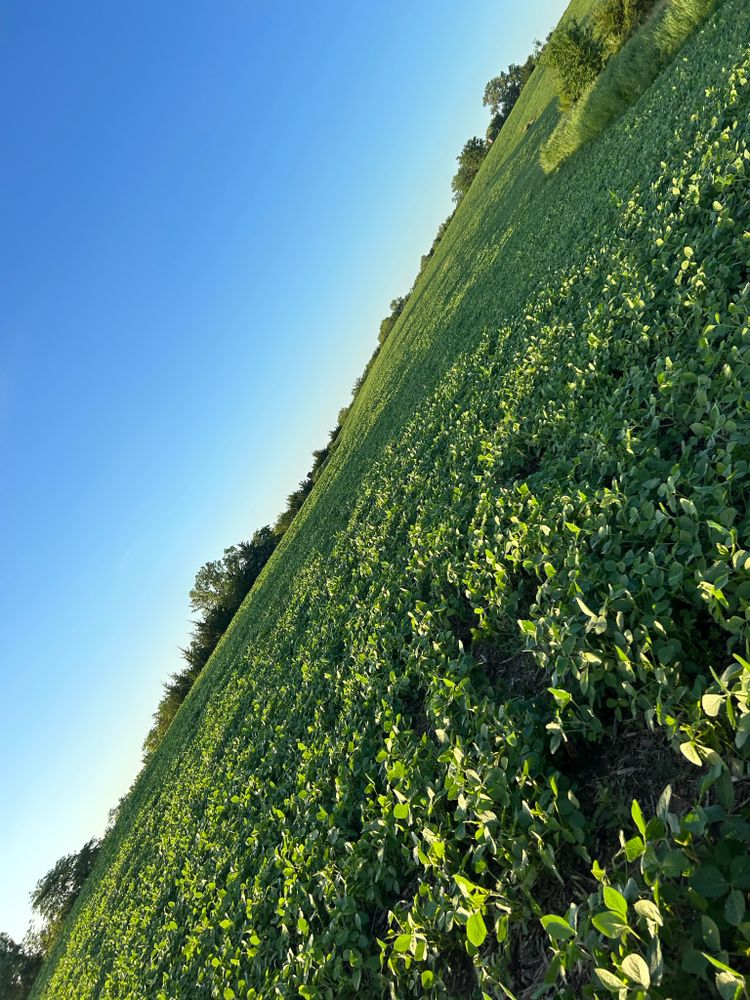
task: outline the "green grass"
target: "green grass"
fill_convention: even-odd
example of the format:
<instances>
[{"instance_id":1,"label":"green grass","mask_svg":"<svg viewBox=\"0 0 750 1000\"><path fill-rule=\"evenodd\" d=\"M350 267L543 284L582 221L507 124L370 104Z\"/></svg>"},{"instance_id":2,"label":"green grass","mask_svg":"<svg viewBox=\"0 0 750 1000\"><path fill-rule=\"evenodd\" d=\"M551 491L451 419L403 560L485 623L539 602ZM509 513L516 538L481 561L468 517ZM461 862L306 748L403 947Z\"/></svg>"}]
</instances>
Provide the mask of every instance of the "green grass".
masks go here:
<instances>
[{"instance_id":1,"label":"green grass","mask_svg":"<svg viewBox=\"0 0 750 1000\"><path fill-rule=\"evenodd\" d=\"M750 12L741 0L725 0L638 103L562 170L545 179L538 156L555 123L554 86L544 70L535 73L395 327L347 419L340 446L136 785L33 995L53 1000L302 997L605 997L614 988L629 1000L741 996L748 940L748 685L750 402L748 143Z\"/></svg>"},{"instance_id":2,"label":"green grass","mask_svg":"<svg viewBox=\"0 0 750 1000\"><path fill-rule=\"evenodd\" d=\"M562 117L542 151L541 162L545 171L550 172L584 145L598 137L605 129L643 94L666 64L671 61L695 29L716 6L717 0L662 0L649 20L609 61L602 72L577 103Z\"/></svg>"}]
</instances>

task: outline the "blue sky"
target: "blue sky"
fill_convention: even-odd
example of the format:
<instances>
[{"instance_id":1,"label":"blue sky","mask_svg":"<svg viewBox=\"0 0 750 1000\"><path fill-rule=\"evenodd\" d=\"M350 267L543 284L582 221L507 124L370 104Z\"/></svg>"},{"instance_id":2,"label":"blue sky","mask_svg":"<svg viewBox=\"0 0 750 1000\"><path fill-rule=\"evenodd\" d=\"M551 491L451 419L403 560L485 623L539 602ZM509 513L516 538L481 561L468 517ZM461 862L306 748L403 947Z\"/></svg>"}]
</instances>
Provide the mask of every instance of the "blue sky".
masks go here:
<instances>
[{"instance_id":1,"label":"blue sky","mask_svg":"<svg viewBox=\"0 0 750 1000\"><path fill-rule=\"evenodd\" d=\"M2 651L0 655L0 928L20 939L29 920L28 893L58 857L102 832L109 811L133 780L164 677L180 665L179 650L189 633L188 591L198 567L276 516L326 438L373 348L390 300L410 288L421 256L451 208L450 187L456 156L467 137L483 133L489 117L481 102L485 81L529 53L534 37L544 37L564 10L565 0L453 2L449 0L380 0L376 3L227 0L221 3L74 0L44 5L15 0L0 4L0 468Z\"/></svg>"}]
</instances>

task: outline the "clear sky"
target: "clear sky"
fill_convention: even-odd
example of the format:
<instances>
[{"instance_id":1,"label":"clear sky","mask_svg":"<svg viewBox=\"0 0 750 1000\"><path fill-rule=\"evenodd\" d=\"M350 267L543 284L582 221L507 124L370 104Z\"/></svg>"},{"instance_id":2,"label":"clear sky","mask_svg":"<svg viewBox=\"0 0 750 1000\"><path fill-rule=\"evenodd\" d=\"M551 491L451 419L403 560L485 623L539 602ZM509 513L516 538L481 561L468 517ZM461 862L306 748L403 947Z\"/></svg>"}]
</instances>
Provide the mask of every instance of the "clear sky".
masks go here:
<instances>
[{"instance_id":1,"label":"clear sky","mask_svg":"<svg viewBox=\"0 0 750 1000\"><path fill-rule=\"evenodd\" d=\"M188 593L197 567L273 519L307 470L376 343L377 329L391 299L410 288L422 254L451 208L450 181L463 141L486 128L483 84L545 36L563 11L566 0L473 0L378 0L374 2L281 0L41 2L2 0L0 8L0 525L2 568L0 576L0 928L21 939L29 919L28 893L56 859L102 832L108 813L139 770L142 744L166 674L182 666L178 650L189 634Z\"/></svg>"}]
</instances>

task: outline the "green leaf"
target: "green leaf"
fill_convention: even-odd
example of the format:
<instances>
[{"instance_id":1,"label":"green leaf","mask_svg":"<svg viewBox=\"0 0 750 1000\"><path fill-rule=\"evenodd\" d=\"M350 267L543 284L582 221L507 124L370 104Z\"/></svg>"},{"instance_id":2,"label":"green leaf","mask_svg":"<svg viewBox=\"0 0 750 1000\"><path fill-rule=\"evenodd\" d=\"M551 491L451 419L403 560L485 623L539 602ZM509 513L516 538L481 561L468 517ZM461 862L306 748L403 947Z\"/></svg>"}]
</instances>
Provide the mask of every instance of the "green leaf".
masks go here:
<instances>
[{"instance_id":1,"label":"green leaf","mask_svg":"<svg viewBox=\"0 0 750 1000\"><path fill-rule=\"evenodd\" d=\"M230 987L226 987L223 992L224 1000L233 1000L236 996L235 991Z\"/></svg>"},{"instance_id":2,"label":"green leaf","mask_svg":"<svg viewBox=\"0 0 750 1000\"><path fill-rule=\"evenodd\" d=\"M659 910L655 903L649 900L638 900L634 905L636 912L644 918L661 926L663 925L663 919Z\"/></svg>"},{"instance_id":3,"label":"green leaf","mask_svg":"<svg viewBox=\"0 0 750 1000\"><path fill-rule=\"evenodd\" d=\"M727 897L724 909L724 914L727 921L732 927L739 927L743 920L745 912L745 899L743 893L739 890L733 889Z\"/></svg>"},{"instance_id":4,"label":"green leaf","mask_svg":"<svg viewBox=\"0 0 750 1000\"><path fill-rule=\"evenodd\" d=\"M398 953L404 953L409 951L411 947L411 942L412 938L411 934L401 934L395 939L394 946L394 950Z\"/></svg>"},{"instance_id":5,"label":"green leaf","mask_svg":"<svg viewBox=\"0 0 750 1000\"><path fill-rule=\"evenodd\" d=\"M631 953L624 958L621 965L622 972L631 980L645 989L648 989L651 981L649 969L644 959L636 953Z\"/></svg>"},{"instance_id":6,"label":"green leaf","mask_svg":"<svg viewBox=\"0 0 750 1000\"><path fill-rule=\"evenodd\" d=\"M560 708L564 708L572 699L571 694L566 690L554 688L548 688L549 693L551 693L557 704Z\"/></svg>"},{"instance_id":7,"label":"green leaf","mask_svg":"<svg viewBox=\"0 0 750 1000\"><path fill-rule=\"evenodd\" d=\"M557 941L562 940L567 940L573 937L575 933L573 929L565 919L557 915L546 915L541 918L542 925L552 939Z\"/></svg>"},{"instance_id":8,"label":"green leaf","mask_svg":"<svg viewBox=\"0 0 750 1000\"><path fill-rule=\"evenodd\" d=\"M746 855L734 857L730 865L730 879L733 887L746 890L750 889L750 857Z\"/></svg>"},{"instance_id":9,"label":"green leaf","mask_svg":"<svg viewBox=\"0 0 750 1000\"><path fill-rule=\"evenodd\" d=\"M646 824L639 804L635 798L632 802L631 811L631 815L638 829L643 837L645 838L646 834Z\"/></svg>"},{"instance_id":10,"label":"green leaf","mask_svg":"<svg viewBox=\"0 0 750 1000\"><path fill-rule=\"evenodd\" d=\"M596 967L594 972L604 988L613 993L618 993L622 990L627 988L627 983L611 972L606 969Z\"/></svg>"},{"instance_id":11,"label":"green leaf","mask_svg":"<svg viewBox=\"0 0 750 1000\"><path fill-rule=\"evenodd\" d=\"M705 713L710 717L717 717L724 702L724 696L720 694L704 694L701 700L702 707Z\"/></svg>"},{"instance_id":12,"label":"green leaf","mask_svg":"<svg viewBox=\"0 0 750 1000\"><path fill-rule=\"evenodd\" d=\"M656 812L657 816L666 824L669 811L669 807L671 799L672 791L671 785L667 785L664 789L657 803Z\"/></svg>"},{"instance_id":13,"label":"green leaf","mask_svg":"<svg viewBox=\"0 0 750 1000\"><path fill-rule=\"evenodd\" d=\"M721 971L716 973L715 979L717 990L722 1000L734 1000L738 995L738 991L743 985L742 979L738 979L729 972L725 971Z\"/></svg>"},{"instance_id":14,"label":"green leaf","mask_svg":"<svg viewBox=\"0 0 750 1000\"><path fill-rule=\"evenodd\" d=\"M432 987L434 980L434 973L430 970L424 970L421 975L421 983L423 988L428 989Z\"/></svg>"},{"instance_id":15,"label":"green leaf","mask_svg":"<svg viewBox=\"0 0 750 1000\"><path fill-rule=\"evenodd\" d=\"M702 953L691 947L687 947L683 952L682 956L681 965L682 970L691 974L700 975L705 971L706 963Z\"/></svg>"},{"instance_id":16,"label":"green leaf","mask_svg":"<svg viewBox=\"0 0 750 1000\"><path fill-rule=\"evenodd\" d=\"M409 807L407 803L397 803L394 807L393 814L396 819L407 819L409 812Z\"/></svg>"},{"instance_id":17,"label":"green leaf","mask_svg":"<svg viewBox=\"0 0 750 1000\"><path fill-rule=\"evenodd\" d=\"M697 766L702 766L702 760L694 743L690 741L681 743L679 749L686 758L686 759Z\"/></svg>"},{"instance_id":18,"label":"green leaf","mask_svg":"<svg viewBox=\"0 0 750 1000\"><path fill-rule=\"evenodd\" d=\"M633 862L636 860L643 854L645 847L642 837L636 836L631 838L625 843L624 848L628 862Z\"/></svg>"},{"instance_id":19,"label":"green leaf","mask_svg":"<svg viewBox=\"0 0 750 1000\"><path fill-rule=\"evenodd\" d=\"M480 886L473 883L464 876L457 874L453 876L455 882L462 894L467 899L471 899L474 894L480 894L486 899L487 891Z\"/></svg>"},{"instance_id":20,"label":"green leaf","mask_svg":"<svg viewBox=\"0 0 750 1000\"><path fill-rule=\"evenodd\" d=\"M739 977L741 974L722 961L707 953L703 953L703 957L716 968L720 970L725 971L735 976Z\"/></svg>"},{"instance_id":21,"label":"green leaf","mask_svg":"<svg viewBox=\"0 0 750 1000\"><path fill-rule=\"evenodd\" d=\"M721 947L721 939L718 926L712 918L704 914L701 918L701 928L705 945L712 951L720 951Z\"/></svg>"},{"instance_id":22,"label":"green leaf","mask_svg":"<svg viewBox=\"0 0 750 1000\"><path fill-rule=\"evenodd\" d=\"M594 878L601 883L606 874L605 870L601 866L598 861L595 859L591 870Z\"/></svg>"},{"instance_id":23,"label":"green leaf","mask_svg":"<svg viewBox=\"0 0 750 1000\"><path fill-rule=\"evenodd\" d=\"M702 896L707 899L712 899L719 898L727 892L729 886L721 872L713 865L707 864L698 868L692 876L690 880L692 887Z\"/></svg>"},{"instance_id":24,"label":"green leaf","mask_svg":"<svg viewBox=\"0 0 750 1000\"><path fill-rule=\"evenodd\" d=\"M469 918L466 925L466 931L467 937L471 944L478 948L482 945L487 935L487 929L482 916L479 912L475 912Z\"/></svg>"},{"instance_id":25,"label":"green leaf","mask_svg":"<svg viewBox=\"0 0 750 1000\"><path fill-rule=\"evenodd\" d=\"M592 922L596 929L609 938L620 938L628 929L628 925L618 914L608 910L593 917Z\"/></svg>"},{"instance_id":26,"label":"green leaf","mask_svg":"<svg viewBox=\"0 0 750 1000\"><path fill-rule=\"evenodd\" d=\"M603 892L604 902L608 909L621 917L623 921L627 922L627 901L623 895L617 890L610 886L605 886Z\"/></svg>"},{"instance_id":27,"label":"green leaf","mask_svg":"<svg viewBox=\"0 0 750 1000\"><path fill-rule=\"evenodd\" d=\"M576 600L581 610L590 618L594 619L598 617L596 613L589 608L583 601L580 597L576 597Z\"/></svg>"},{"instance_id":28,"label":"green leaf","mask_svg":"<svg viewBox=\"0 0 750 1000\"><path fill-rule=\"evenodd\" d=\"M667 852L662 861L661 868L663 873L670 877L678 877L684 874L689 863L684 853L678 849L674 849Z\"/></svg>"}]
</instances>

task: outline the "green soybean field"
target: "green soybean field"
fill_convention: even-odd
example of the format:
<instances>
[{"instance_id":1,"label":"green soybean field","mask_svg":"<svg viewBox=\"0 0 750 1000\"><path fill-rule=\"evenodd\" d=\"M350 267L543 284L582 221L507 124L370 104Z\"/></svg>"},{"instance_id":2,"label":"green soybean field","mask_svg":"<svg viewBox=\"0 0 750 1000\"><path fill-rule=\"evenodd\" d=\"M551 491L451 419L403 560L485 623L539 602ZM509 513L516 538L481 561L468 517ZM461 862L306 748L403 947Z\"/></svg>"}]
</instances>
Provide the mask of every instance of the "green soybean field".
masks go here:
<instances>
[{"instance_id":1,"label":"green soybean field","mask_svg":"<svg viewBox=\"0 0 750 1000\"><path fill-rule=\"evenodd\" d=\"M750 997L750 5L744 0L722 0L630 109L548 175L539 157L558 120L554 78L544 65L536 69L395 326L344 424L340 445L127 800L32 995L39 1000L219 1000L385 998L728 998ZM584 15L593 3L574 0L568 11Z\"/></svg>"}]
</instances>

